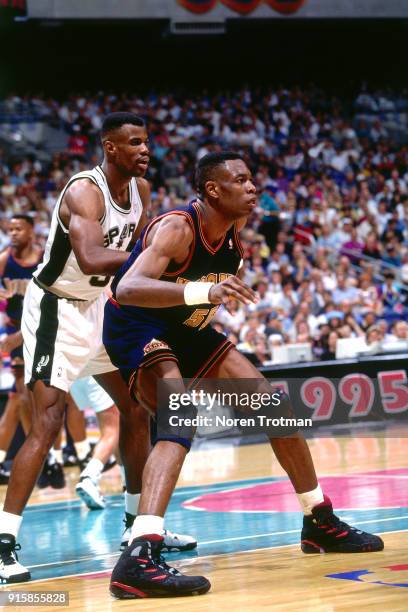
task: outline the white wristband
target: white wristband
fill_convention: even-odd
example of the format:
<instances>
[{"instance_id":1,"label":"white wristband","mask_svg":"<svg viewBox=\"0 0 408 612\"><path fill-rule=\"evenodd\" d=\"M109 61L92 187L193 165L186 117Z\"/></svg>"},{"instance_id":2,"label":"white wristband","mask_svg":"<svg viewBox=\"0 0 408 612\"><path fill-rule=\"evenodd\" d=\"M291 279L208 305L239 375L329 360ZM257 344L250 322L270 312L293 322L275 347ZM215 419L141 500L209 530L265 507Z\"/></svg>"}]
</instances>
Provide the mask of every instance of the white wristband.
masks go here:
<instances>
[{"instance_id":1,"label":"white wristband","mask_svg":"<svg viewBox=\"0 0 408 612\"><path fill-rule=\"evenodd\" d=\"M210 289L215 284L211 282L189 282L185 285L184 292L184 300L187 305L197 305L205 303L210 303L209 296Z\"/></svg>"}]
</instances>

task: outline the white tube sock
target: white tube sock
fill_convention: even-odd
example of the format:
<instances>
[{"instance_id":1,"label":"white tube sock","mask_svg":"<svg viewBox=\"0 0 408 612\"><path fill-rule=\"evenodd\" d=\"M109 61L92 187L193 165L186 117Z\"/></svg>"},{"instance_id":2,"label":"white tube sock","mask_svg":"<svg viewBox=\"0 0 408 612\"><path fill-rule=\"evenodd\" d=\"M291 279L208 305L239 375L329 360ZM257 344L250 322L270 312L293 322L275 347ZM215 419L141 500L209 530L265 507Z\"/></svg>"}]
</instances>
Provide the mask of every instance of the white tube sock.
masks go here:
<instances>
[{"instance_id":1,"label":"white tube sock","mask_svg":"<svg viewBox=\"0 0 408 612\"><path fill-rule=\"evenodd\" d=\"M7 453L7 451L3 450L0 449L0 463L3 463L6 457Z\"/></svg>"},{"instance_id":2,"label":"white tube sock","mask_svg":"<svg viewBox=\"0 0 408 612\"><path fill-rule=\"evenodd\" d=\"M135 494L131 494L126 491L125 494L125 512L135 516L137 515L140 498L140 493Z\"/></svg>"},{"instance_id":3,"label":"white tube sock","mask_svg":"<svg viewBox=\"0 0 408 612\"><path fill-rule=\"evenodd\" d=\"M22 520L22 516L21 516L3 511L0 511L0 533L5 533L10 534L17 538L20 527Z\"/></svg>"},{"instance_id":4,"label":"white tube sock","mask_svg":"<svg viewBox=\"0 0 408 612\"><path fill-rule=\"evenodd\" d=\"M136 517L131 532L131 537L129 543L130 544L134 539L144 535L153 534L163 535L164 531L164 518L159 516L149 515L140 515Z\"/></svg>"},{"instance_id":5,"label":"white tube sock","mask_svg":"<svg viewBox=\"0 0 408 612\"><path fill-rule=\"evenodd\" d=\"M74 444L78 460L82 461L87 455L91 449L90 442L86 439L84 440L79 442L75 442Z\"/></svg>"},{"instance_id":6,"label":"white tube sock","mask_svg":"<svg viewBox=\"0 0 408 612\"><path fill-rule=\"evenodd\" d=\"M85 477L89 477L96 483L99 479L102 473L104 465L99 459L92 458L88 463L84 470L81 472L80 476L81 478Z\"/></svg>"},{"instance_id":7,"label":"white tube sock","mask_svg":"<svg viewBox=\"0 0 408 612\"><path fill-rule=\"evenodd\" d=\"M311 491L298 494L297 495L300 504L305 515L308 516L312 515L312 508L324 501L324 498L322 490L319 484L315 489Z\"/></svg>"},{"instance_id":8,"label":"white tube sock","mask_svg":"<svg viewBox=\"0 0 408 612\"><path fill-rule=\"evenodd\" d=\"M61 465L63 465L63 456L62 449L54 449L53 451L56 462L60 464Z\"/></svg>"}]
</instances>

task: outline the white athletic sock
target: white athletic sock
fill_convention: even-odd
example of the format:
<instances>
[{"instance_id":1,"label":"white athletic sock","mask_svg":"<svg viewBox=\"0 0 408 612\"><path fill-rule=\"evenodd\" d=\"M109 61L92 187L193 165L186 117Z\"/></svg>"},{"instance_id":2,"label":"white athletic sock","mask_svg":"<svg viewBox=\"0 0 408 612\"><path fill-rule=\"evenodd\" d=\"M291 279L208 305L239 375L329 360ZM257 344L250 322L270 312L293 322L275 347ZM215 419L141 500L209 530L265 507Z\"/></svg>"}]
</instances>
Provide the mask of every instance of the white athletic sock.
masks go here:
<instances>
[{"instance_id":1,"label":"white athletic sock","mask_svg":"<svg viewBox=\"0 0 408 612\"><path fill-rule=\"evenodd\" d=\"M90 477L94 482L98 481L101 475L104 465L99 459L92 458L87 465L80 475L81 478L86 477Z\"/></svg>"},{"instance_id":2,"label":"white athletic sock","mask_svg":"<svg viewBox=\"0 0 408 612\"><path fill-rule=\"evenodd\" d=\"M7 453L7 451L3 450L0 449L0 463L3 463L6 457Z\"/></svg>"},{"instance_id":3,"label":"white athletic sock","mask_svg":"<svg viewBox=\"0 0 408 612\"><path fill-rule=\"evenodd\" d=\"M308 516L312 515L312 508L324 501L324 496L321 488L319 484L315 489L311 491L298 494L297 495L300 504L305 515Z\"/></svg>"},{"instance_id":4,"label":"white athletic sock","mask_svg":"<svg viewBox=\"0 0 408 612\"><path fill-rule=\"evenodd\" d=\"M52 465L57 462L54 448L51 448L48 453L46 461L47 461L49 465Z\"/></svg>"},{"instance_id":5,"label":"white athletic sock","mask_svg":"<svg viewBox=\"0 0 408 612\"><path fill-rule=\"evenodd\" d=\"M135 494L131 494L126 491L125 494L125 509L126 513L128 513L136 517L138 510L140 498L140 493Z\"/></svg>"},{"instance_id":6,"label":"white athletic sock","mask_svg":"<svg viewBox=\"0 0 408 612\"><path fill-rule=\"evenodd\" d=\"M136 518L132 527L130 540L129 545L134 539L144 535L153 534L163 535L164 531L164 518L159 516L149 515L140 515L136 517Z\"/></svg>"},{"instance_id":7,"label":"white athletic sock","mask_svg":"<svg viewBox=\"0 0 408 612\"><path fill-rule=\"evenodd\" d=\"M5 533L10 534L17 538L19 530L22 520L22 516L21 516L3 511L0 511L0 533Z\"/></svg>"},{"instance_id":8,"label":"white athletic sock","mask_svg":"<svg viewBox=\"0 0 408 612\"><path fill-rule=\"evenodd\" d=\"M91 447L89 442L86 438L85 440L78 442L74 442L74 444L78 460L82 461L88 454L91 449Z\"/></svg>"},{"instance_id":9,"label":"white athletic sock","mask_svg":"<svg viewBox=\"0 0 408 612\"><path fill-rule=\"evenodd\" d=\"M62 449L53 449L53 453L55 458L55 461L61 465L63 464L63 456Z\"/></svg>"}]
</instances>

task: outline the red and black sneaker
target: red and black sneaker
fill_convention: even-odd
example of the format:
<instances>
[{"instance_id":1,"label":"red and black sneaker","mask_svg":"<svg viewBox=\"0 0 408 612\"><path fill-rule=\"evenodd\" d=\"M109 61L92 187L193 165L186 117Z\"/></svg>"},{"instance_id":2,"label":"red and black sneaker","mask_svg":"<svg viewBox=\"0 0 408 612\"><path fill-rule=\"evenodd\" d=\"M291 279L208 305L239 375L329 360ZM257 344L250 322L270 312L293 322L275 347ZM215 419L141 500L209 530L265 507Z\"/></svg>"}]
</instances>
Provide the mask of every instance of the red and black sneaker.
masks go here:
<instances>
[{"instance_id":1,"label":"red and black sneaker","mask_svg":"<svg viewBox=\"0 0 408 612\"><path fill-rule=\"evenodd\" d=\"M120 599L126 599L156 597L172 597L198 595L206 593L211 587L210 582L203 576L187 576L182 574L177 570L167 565L161 554L164 537L154 534L144 536L134 540L121 555L112 573L110 585L110 591L113 596Z\"/></svg>"},{"instance_id":2,"label":"red and black sneaker","mask_svg":"<svg viewBox=\"0 0 408 612\"><path fill-rule=\"evenodd\" d=\"M311 516L305 516L301 536L301 548L304 553L327 553L331 552L344 553L355 553L381 551L384 547L383 540L377 536L357 529L340 520L334 513L330 499L325 496L324 501L313 508Z\"/></svg>"}]
</instances>

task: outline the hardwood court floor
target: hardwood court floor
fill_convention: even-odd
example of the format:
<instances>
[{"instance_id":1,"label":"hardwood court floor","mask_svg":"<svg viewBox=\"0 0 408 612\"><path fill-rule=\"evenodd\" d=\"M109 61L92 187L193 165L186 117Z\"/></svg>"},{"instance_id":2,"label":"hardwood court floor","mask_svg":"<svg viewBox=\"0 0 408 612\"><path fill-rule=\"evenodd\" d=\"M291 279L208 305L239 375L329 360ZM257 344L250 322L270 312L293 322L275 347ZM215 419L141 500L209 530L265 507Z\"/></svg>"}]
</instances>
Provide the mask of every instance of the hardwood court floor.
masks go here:
<instances>
[{"instance_id":1,"label":"hardwood court floor","mask_svg":"<svg viewBox=\"0 0 408 612\"><path fill-rule=\"evenodd\" d=\"M22 544L21 559L32 568L34 582L3 589L44 591L69 590L71 610L114 610L123 609L211 611L232 608L234 612L266 610L310 611L383 610L408 610L408 533L407 440L379 438L329 438L310 441L322 485L335 500L341 516L364 529L382 533L386 546L381 553L352 555L302 555L298 544L301 521L294 498L280 468L266 445L234 446L228 443L212 448L205 447L190 453L168 513L167 524L171 529L194 533L200 542L198 552L168 556L168 561L190 573L203 573L212 581L212 590L205 596L183 599L115 601L108 594L109 569L116 561L122 509L119 495L109 497L106 511L89 513L72 499L77 473L71 468L68 487L59 492L48 490L36 492L26 513L20 540ZM105 493L118 492L120 485L117 471L113 470L106 475L103 485Z\"/></svg>"}]
</instances>

